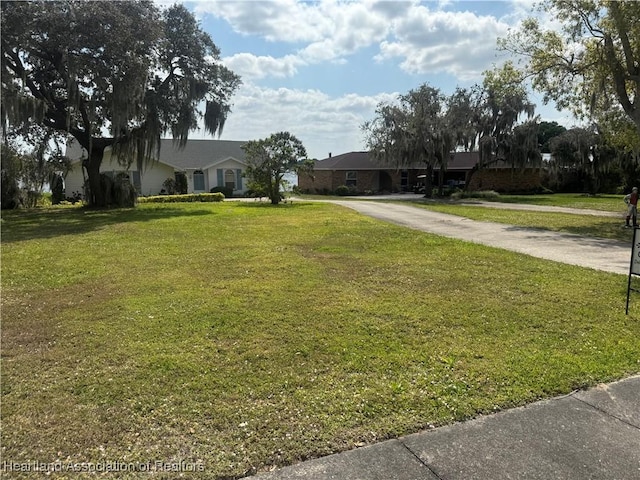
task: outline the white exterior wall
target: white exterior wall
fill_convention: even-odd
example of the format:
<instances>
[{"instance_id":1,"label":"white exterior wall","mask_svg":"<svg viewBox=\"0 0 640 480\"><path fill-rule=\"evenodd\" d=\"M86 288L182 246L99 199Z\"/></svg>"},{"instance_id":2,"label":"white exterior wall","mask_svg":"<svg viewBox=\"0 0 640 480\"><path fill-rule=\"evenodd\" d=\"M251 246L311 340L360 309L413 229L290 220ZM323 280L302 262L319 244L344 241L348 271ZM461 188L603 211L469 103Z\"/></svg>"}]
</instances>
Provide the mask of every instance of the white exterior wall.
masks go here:
<instances>
[{"instance_id":1,"label":"white exterior wall","mask_svg":"<svg viewBox=\"0 0 640 480\"><path fill-rule=\"evenodd\" d=\"M141 178L141 195L146 196L159 195L161 190L164 188L163 183L169 178L175 179L174 167L158 162L153 162L143 167Z\"/></svg>"},{"instance_id":2,"label":"white exterior wall","mask_svg":"<svg viewBox=\"0 0 640 480\"><path fill-rule=\"evenodd\" d=\"M186 174L188 185L187 193L194 193L193 173L197 168L188 168L182 169L159 162L152 162L143 167L140 177L140 192L142 196L158 195L163 188L162 184L169 178L175 178L175 171L182 171ZM222 186L224 186L224 172L231 170L235 173L234 180L235 185L234 194L239 195L244 194L247 190L247 178L241 175L246 169L245 164L233 158L229 158L203 169L205 184L204 192L208 192L214 187L219 186L219 171L223 171ZM76 161L65 179L65 196L71 196L73 192L83 193L84 180L81 161ZM110 151L107 150L100 168L101 173L113 171L120 172L126 171L124 167L118 164L117 159L112 159ZM137 165L132 165L128 172L137 172ZM240 170L240 179L237 175ZM131 180L133 184L133 174Z\"/></svg>"},{"instance_id":3,"label":"white exterior wall","mask_svg":"<svg viewBox=\"0 0 640 480\"><path fill-rule=\"evenodd\" d=\"M75 192L80 192L84 199L84 179L82 169L82 163L83 162L79 161L75 163L74 162L71 169L68 173L64 180L65 188L65 196L70 197Z\"/></svg>"},{"instance_id":4,"label":"white exterior wall","mask_svg":"<svg viewBox=\"0 0 640 480\"><path fill-rule=\"evenodd\" d=\"M218 186L218 169L223 171L223 187L224 185L224 173L227 170L231 170L235 172L240 169L244 173L247 167L242 163L234 159L230 158L211 167L205 173L209 185L209 189ZM234 194L242 194L246 192L248 179L242 175L240 187L238 184L237 175L236 177L236 187L234 190Z\"/></svg>"},{"instance_id":5,"label":"white exterior wall","mask_svg":"<svg viewBox=\"0 0 640 480\"><path fill-rule=\"evenodd\" d=\"M163 163L155 162L144 167L141 176L141 194L145 196L154 195L158 195L163 187L162 185L167 178L174 178L174 168ZM65 179L65 195L70 197L73 192L80 192L84 195L83 189L84 185L84 178L82 168L82 163L79 161L74 163L71 170ZM125 171L125 167L119 165L116 159L112 159L110 153L106 153L100 168L101 172L117 171L118 172ZM128 172L132 172L137 171L137 166L132 165ZM133 178L131 180L133 184Z\"/></svg>"}]
</instances>

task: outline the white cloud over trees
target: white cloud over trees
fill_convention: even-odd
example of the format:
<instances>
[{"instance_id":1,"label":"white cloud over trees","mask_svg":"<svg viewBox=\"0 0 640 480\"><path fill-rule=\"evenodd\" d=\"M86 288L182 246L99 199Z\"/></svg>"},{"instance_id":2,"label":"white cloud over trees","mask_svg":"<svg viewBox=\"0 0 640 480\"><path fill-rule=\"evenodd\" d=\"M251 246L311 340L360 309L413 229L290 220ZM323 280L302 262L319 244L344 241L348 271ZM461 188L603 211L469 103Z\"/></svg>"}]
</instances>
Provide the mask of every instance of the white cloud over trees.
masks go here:
<instances>
[{"instance_id":1,"label":"white cloud over trees","mask_svg":"<svg viewBox=\"0 0 640 480\"><path fill-rule=\"evenodd\" d=\"M233 111L225 128L225 135L240 139L247 138L243 132L251 131L251 138L262 138L277 130L288 130L304 141L312 156L324 156L330 150L336 153L362 148L361 123L371 118L378 102L396 96L399 92L388 92L394 88L381 84L378 94L362 95L355 88L334 98L322 92L321 84L315 89L273 88L279 78L287 81L290 88L314 66L354 64L365 54L369 64L381 66L399 76L423 78L408 88L428 80L428 75L439 74L454 78L451 88L455 88L457 82L468 84L482 81L481 73L502 61L496 54L496 41L525 16L531 15L532 0L516 0L493 3L494 12L471 12L474 2L437 2L364 0L360 1L325 0L314 2L287 0L244 1L204 0L195 4L195 11L199 16L211 15L227 23L232 31L244 38L251 38L263 43L261 53L244 51L221 56L224 64L242 77L244 85L234 99ZM270 45L274 45L273 54L264 54Z\"/></svg>"}]
</instances>

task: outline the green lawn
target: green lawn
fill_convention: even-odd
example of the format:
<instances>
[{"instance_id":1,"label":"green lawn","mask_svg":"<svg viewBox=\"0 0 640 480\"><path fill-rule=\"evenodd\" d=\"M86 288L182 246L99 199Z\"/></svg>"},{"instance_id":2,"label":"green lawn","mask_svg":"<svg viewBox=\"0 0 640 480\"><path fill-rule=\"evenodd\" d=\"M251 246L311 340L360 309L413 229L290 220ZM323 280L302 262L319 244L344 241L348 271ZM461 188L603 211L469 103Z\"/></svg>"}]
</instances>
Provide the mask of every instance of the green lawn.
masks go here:
<instances>
[{"instance_id":1,"label":"green lawn","mask_svg":"<svg viewBox=\"0 0 640 480\"><path fill-rule=\"evenodd\" d=\"M333 205L299 202L274 208L261 203L141 205L134 210L92 212L75 208L2 213L2 450L3 462L185 462L205 469L186 478L231 478L502 409L640 372L640 298L625 316L626 277L556 263L392 226ZM85 478L77 473L55 478Z\"/></svg>"},{"instance_id":2,"label":"green lawn","mask_svg":"<svg viewBox=\"0 0 640 480\"><path fill-rule=\"evenodd\" d=\"M500 209L476 205L464 205L453 203L434 203L412 202L417 206L430 210L464 217L479 221L494 222L525 227L565 232L585 236L612 239L631 243L633 235L633 230L624 228L625 221L622 212L618 217L580 215L563 213Z\"/></svg>"},{"instance_id":3,"label":"green lawn","mask_svg":"<svg viewBox=\"0 0 640 480\"><path fill-rule=\"evenodd\" d=\"M457 201L452 201L448 197L443 199L441 203L466 203L479 201L488 202L496 202L518 204L528 204L546 206L554 206L583 209L601 210L610 212L623 213L625 209L622 195L603 194L595 196L591 196L583 194L569 193L557 193L553 194L527 195L500 195L494 198L474 198L464 199ZM328 199L337 200L368 200L367 196L354 197L346 196L302 195L300 198L314 200L324 200Z\"/></svg>"},{"instance_id":4,"label":"green lawn","mask_svg":"<svg viewBox=\"0 0 640 480\"><path fill-rule=\"evenodd\" d=\"M507 203L540 205L545 206L554 206L583 209L588 209L608 211L617 213L625 210L623 200L623 195L603 194L592 196L584 194L568 193L556 193L554 194L526 195L501 195L493 199L484 199L482 200Z\"/></svg>"},{"instance_id":5,"label":"green lawn","mask_svg":"<svg viewBox=\"0 0 640 480\"><path fill-rule=\"evenodd\" d=\"M591 216L562 213L499 209L483 206L482 202L474 205L474 199L456 201L430 202L416 201L415 204L427 209L461 216L480 221L487 221L532 228L536 228L571 233L579 235L603 238L631 242L633 231L624 228L625 206L620 195L608 195L588 196L581 194L551 194L547 195L501 195L494 200L482 199L483 203L492 201L504 203L565 207L577 209L599 210L607 213L614 212L617 216Z\"/></svg>"}]
</instances>

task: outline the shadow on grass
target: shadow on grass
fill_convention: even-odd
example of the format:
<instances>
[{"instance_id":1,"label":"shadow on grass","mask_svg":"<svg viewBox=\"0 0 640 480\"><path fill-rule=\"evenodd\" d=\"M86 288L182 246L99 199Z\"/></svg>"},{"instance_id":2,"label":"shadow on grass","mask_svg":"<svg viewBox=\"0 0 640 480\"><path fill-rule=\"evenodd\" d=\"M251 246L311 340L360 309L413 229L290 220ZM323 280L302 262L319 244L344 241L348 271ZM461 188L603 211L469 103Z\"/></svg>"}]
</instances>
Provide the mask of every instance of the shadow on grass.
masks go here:
<instances>
[{"instance_id":1,"label":"shadow on grass","mask_svg":"<svg viewBox=\"0 0 640 480\"><path fill-rule=\"evenodd\" d=\"M613 222L609 220L604 220L600 222L596 221L584 226L567 225L559 229L551 229L540 227L514 226L509 226L506 230L540 232L551 231L561 235L566 234L584 238L584 242L593 245L597 245L605 248L611 245L611 242L620 243L622 246L631 245L634 230L625 228L617 222Z\"/></svg>"},{"instance_id":2,"label":"shadow on grass","mask_svg":"<svg viewBox=\"0 0 640 480\"><path fill-rule=\"evenodd\" d=\"M617 221L613 222L602 221L600 222L593 222L589 227L572 226L568 226L563 230L574 235L579 235L587 237L594 237L618 241L627 244L631 246L633 235L633 229L623 227L623 222Z\"/></svg>"},{"instance_id":3,"label":"shadow on grass","mask_svg":"<svg viewBox=\"0 0 640 480\"><path fill-rule=\"evenodd\" d=\"M53 208L38 210L19 210L2 212L2 242L12 243L25 240L54 238L60 236L81 234L97 230L109 225L132 222L144 222L173 217L200 216L215 214L212 210L201 209L195 210L189 210L164 206L160 208L141 208L102 210L83 208Z\"/></svg>"},{"instance_id":4,"label":"shadow on grass","mask_svg":"<svg viewBox=\"0 0 640 480\"><path fill-rule=\"evenodd\" d=\"M601 209L607 212L607 208L600 208L599 202L605 202L612 199L622 203L622 196L607 194L599 194L593 195L582 193L576 193L574 194L542 194L520 195L501 194L500 196L495 198L479 199L491 202L518 204L528 204L535 205L565 207L572 208L572 204L577 203L584 205L591 209ZM586 207L577 207L581 209Z\"/></svg>"},{"instance_id":5,"label":"shadow on grass","mask_svg":"<svg viewBox=\"0 0 640 480\"><path fill-rule=\"evenodd\" d=\"M312 204L312 202L303 200L292 201L282 202L276 205L273 204L269 201L244 201L238 204L243 207L254 208L277 209L289 209L294 208L307 207Z\"/></svg>"}]
</instances>

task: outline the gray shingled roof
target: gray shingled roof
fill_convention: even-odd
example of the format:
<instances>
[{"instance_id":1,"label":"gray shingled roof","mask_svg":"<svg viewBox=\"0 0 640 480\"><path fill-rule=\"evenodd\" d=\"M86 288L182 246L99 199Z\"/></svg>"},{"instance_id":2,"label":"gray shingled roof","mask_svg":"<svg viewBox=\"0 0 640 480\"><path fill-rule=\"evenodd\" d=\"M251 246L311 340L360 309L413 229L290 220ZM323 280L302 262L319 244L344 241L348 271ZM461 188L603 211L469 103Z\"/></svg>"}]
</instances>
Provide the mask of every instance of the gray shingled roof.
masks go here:
<instances>
[{"instance_id":1,"label":"gray shingled roof","mask_svg":"<svg viewBox=\"0 0 640 480\"><path fill-rule=\"evenodd\" d=\"M315 162L314 169L317 170L387 170L394 167L387 166L376 163L370 158L369 152L351 152L334 156L321 160ZM471 170L478 160L478 152L457 152L447 166L447 170ZM411 168L422 169L426 167L422 164L418 164Z\"/></svg>"},{"instance_id":2,"label":"gray shingled roof","mask_svg":"<svg viewBox=\"0 0 640 480\"><path fill-rule=\"evenodd\" d=\"M242 163L246 163L245 156L245 152L240 148L248 142L242 141L193 139L188 140L184 149L179 149L171 139L162 139L161 145L159 161L179 169L204 169L230 158L236 159ZM67 147L67 156L73 161L78 160L86 156L86 151L80 147L77 141L73 141Z\"/></svg>"}]
</instances>

